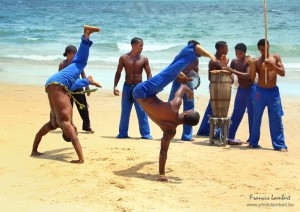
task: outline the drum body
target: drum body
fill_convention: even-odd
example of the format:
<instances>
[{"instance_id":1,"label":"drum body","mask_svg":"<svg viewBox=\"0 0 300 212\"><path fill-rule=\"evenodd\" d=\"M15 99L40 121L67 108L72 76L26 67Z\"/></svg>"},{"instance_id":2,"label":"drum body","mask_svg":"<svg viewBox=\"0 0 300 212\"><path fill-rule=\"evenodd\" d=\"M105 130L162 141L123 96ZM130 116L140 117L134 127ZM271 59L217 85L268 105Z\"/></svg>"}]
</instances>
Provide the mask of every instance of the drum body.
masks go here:
<instances>
[{"instance_id":1,"label":"drum body","mask_svg":"<svg viewBox=\"0 0 300 212\"><path fill-rule=\"evenodd\" d=\"M213 70L215 71L211 71L210 88L210 98L212 109L213 117L217 117L218 118L223 117L227 117L230 103L231 95L231 81L230 72L223 70Z\"/></svg>"}]
</instances>

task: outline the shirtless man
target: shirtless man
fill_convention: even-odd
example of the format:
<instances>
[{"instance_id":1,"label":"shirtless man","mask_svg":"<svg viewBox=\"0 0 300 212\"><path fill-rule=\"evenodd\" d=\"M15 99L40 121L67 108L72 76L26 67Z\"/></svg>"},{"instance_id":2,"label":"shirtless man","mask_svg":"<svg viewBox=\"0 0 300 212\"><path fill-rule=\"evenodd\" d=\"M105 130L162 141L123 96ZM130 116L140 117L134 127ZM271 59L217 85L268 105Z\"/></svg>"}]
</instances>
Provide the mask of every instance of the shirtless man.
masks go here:
<instances>
[{"instance_id":1,"label":"shirtless man","mask_svg":"<svg viewBox=\"0 0 300 212\"><path fill-rule=\"evenodd\" d=\"M250 56L246 56L247 46L243 43L238 43L235 47L235 53L237 58L232 60L230 66L223 67L223 69L227 70L237 76L239 85L236 93L233 112L230 119L231 123L229 128L228 143L234 145L239 145L243 142L235 138L236 132L244 115L246 108L247 108L249 128L249 137L252 128L253 112L253 94L255 91L256 85L253 80L251 80L249 75L250 67L248 64L249 60L251 59ZM250 139L248 137L247 141Z\"/></svg>"},{"instance_id":2,"label":"shirtless man","mask_svg":"<svg viewBox=\"0 0 300 212\"><path fill-rule=\"evenodd\" d=\"M131 41L132 50L128 53L124 55L119 58L119 62L115 76L114 83L114 95L119 96L119 91L117 87L118 83L120 79L123 68L125 69L125 82L123 86L122 94L121 113L121 117L119 127L119 133L116 138L128 138L129 119L133 103L135 105L136 113L137 113L141 138L146 139L152 139L152 136L150 134L150 129L148 121L148 117L141 107L132 96L132 92L135 87L138 83L142 82L142 74L144 68L147 75L147 79L150 79L152 77L151 70L149 64L148 58L140 54L142 53L143 47L143 39L135 37Z\"/></svg>"},{"instance_id":3,"label":"shirtless man","mask_svg":"<svg viewBox=\"0 0 300 212\"><path fill-rule=\"evenodd\" d=\"M258 84L256 89L254 102L253 123L249 141L250 141L249 148L259 148L260 146L258 144L260 137L260 129L261 125L262 117L265 107L268 107L269 124L273 148L283 152L287 152L287 147L285 143L284 132L282 121L282 117L283 113L280 95L279 90L277 86L277 75L281 76L285 76L285 70L283 65L279 54L270 54L269 49L270 47L267 41L267 58L265 58L265 39L258 40L257 46L262 56L256 61L253 71L251 68L250 74L250 78L254 80L257 73L258 77ZM265 81L265 66L267 70L267 84Z\"/></svg>"},{"instance_id":4,"label":"shirtless man","mask_svg":"<svg viewBox=\"0 0 300 212\"><path fill-rule=\"evenodd\" d=\"M94 132L91 128L90 124L89 111L88 104L86 98L85 93L82 93L84 90L83 88L80 88L73 91L77 94L73 94L74 99L76 100L75 103L76 106L82 120L82 130L83 130L90 133L94 133ZM65 48L65 51L63 55L64 56L67 58L59 64L59 68L58 71L60 71L72 63L72 61L77 51L76 47L72 45L70 45ZM86 75L84 70L82 70L81 74L81 78L86 78ZM73 98L70 98L72 107L74 102ZM88 85L86 88L85 86L85 91L90 89ZM83 104L85 108L80 108ZM90 93L87 93L87 96L90 96Z\"/></svg>"},{"instance_id":5,"label":"shirtless man","mask_svg":"<svg viewBox=\"0 0 300 212\"><path fill-rule=\"evenodd\" d=\"M91 33L100 31L100 28L84 25L84 35L82 36L80 46L71 64L59 72L50 77L46 82L45 88L48 95L49 102L51 110L50 121L41 128L36 135L34 140L32 149L31 156L39 156L44 154L39 152L38 151L38 147L43 136L46 135L49 131L57 129L58 127L62 129L63 133L63 138L67 141L72 141L72 144L77 154L79 159L70 161L73 163L84 163L81 145L77 136L77 131L75 127L72 122L72 107L70 101L70 95L72 95L70 92L75 90L79 88L85 87L89 85L93 85L100 87L99 83L95 82L91 76L87 78L82 79L78 79L82 71L87 63L89 53L89 49L93 42L89 38Z\"/></svg>"},{"instance_id":6,"label":"shirtless man","mask_svg":"<svg viewBox=\"0 0 300 212\"><path fill-rule=\"evenodd\" d=\"M212 60L209 61L208 68L208 79L210 82L211 75L210 71L215 70L222 70L222 67L226 66L230 60L226 58L226 56L228 52L228 46L226 42L224 41L219 41L215 44L216 54L215 52L216 61ZM209 117L212 116L212 111L211 102L209 99L209 102L202 119L197 135L205 136L209 136L210 130ZM220 133L220 129L218 129L216 133L215 137L218 137ZM232 83L233 81L233 75L232 77Z\"/></svg>"},{"instance_id":7,"label":"shirtless man","mask_svg":"<svg viewBox=\"0 0 300 212\"><path fill-rule=\"evenodd\" d=\"M172 63L158 74L147 81L139 83L135 88L133 92L133 96L142 107L151 119L160 127L163 132L163 136L161 139L161 146L159 160L159 172L160 176L157 180L162 181L166 181L168 180L165 174L165 167L169 145L176 133L177 126L184 123L194 126L198 124L200 116L198 112L189 110L179 114L179 110L181 105L183 95L186 94L189 100L193 97L193 91L185 85L181 85L175 94L174 99L168 102L164 102L156 96L165 87L171 82L175 80L182 70L183 70L198 57L203 56L209 57L213 60L216 60L214 56L208 52L196 41L190 41L186 47L177 55Z\"/></svg>"}]
</instances>

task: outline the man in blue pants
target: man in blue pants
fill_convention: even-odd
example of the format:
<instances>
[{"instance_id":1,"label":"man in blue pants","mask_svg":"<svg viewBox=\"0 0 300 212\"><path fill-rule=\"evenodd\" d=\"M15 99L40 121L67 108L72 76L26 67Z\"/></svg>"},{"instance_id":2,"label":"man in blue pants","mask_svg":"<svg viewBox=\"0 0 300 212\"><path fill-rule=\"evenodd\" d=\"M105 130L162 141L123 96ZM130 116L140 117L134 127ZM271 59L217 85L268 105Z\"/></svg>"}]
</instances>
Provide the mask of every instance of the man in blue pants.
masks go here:
<instances>
[{"instance_id":1,"label":"man in blue pants","mask_svg":"<svg viewBox=\"0 0 300 212\"><path fill-rule=\"evenodd\" d=\"M89 110L88 105L86 98L85 93L83 93L84 89L80 88L73 91L76 94L72 94L72 95L76 101L75 100L75 104L77 108L81 118L83 122L82 123L82 130L86 131L87 132L94 133L94 129L93 131L90 124ZM60 71L72 63L73 58L77 52L77 48L72 45L70 45L65 48L65 51L63 55L67 58L59 64L59 70L57 71ZM86 78L86 75L84 70L82 70L81 74L81 78ZM72 97L71 100L71 105L73 106L74 101ZM85 90L90 90L89 86L85 87ZM81 105L84 105L84 108L80 108ZM87 96L91 95L87 92Z\"/></svg>"},{"instance_id":2,"label":"man in blue pants","mask_svg":"<svg viewBox=\"0 0 300 212\"><path fill-rule=\"evenodd\" d=\"M121 107L121 117L119 127L119 133L116 138L128 138L128 132L130 115L133 104L134 104L138 118L140 134L142 139L152 139L152 136L150 134L150 129L147 116L140 105L136 101L132 96L132 92L135 87L138 83L142 82L142 74L144 68L147 75L147 79L150 79L152 77L151 70L149 64L148 58L140 54L142 53L143 47L143 39L135 37L131 41L132 50L128 53L124 55L119 58L119 62L115 76L114 83L114 95L118 96L120 92L117 87L118 83L120 79L123 68L125 69L125 82L123 86L122 94Z\"/></svg>"},{"instance_id":3,"label":"man in blue pants","mask_svg":"<svg viewBox=\"0 0 300 212\"><path fill-rule=\"evenodd\" d=\"M268 107L269 124L273 148L283 152L287 152L287 147L285 143L284 132L282 121L282 117L283 113L279 89L277 86L277 75L281 76L285 76L285 70L283 65L279 54L269 54L269 44L267 41L267 48L265 51L265 38L258 41L257 47L261 54L261 56L256 62L253 70L251 69L250 73L250 77L253 81L258 73L258 83L255 94L254 107L253 120L253 124L251 132L249 142L250 140L249 148L259 148L260 146L258 144L260 137L260 129L261 125L262 117L265 107ZM265 58L265 53L267 53L267 58Z\"/></svg>"},{"instance_id":4,"label":"man in blue pants","mask_svg":"<svg viewBox=\"0 0 300 212\"><path fill-rule=\"evenodd\" d=\"M198 112L192 111L185 111L179 115L179 111L181 104L183 95L186 94L189 100L193 97L193 91L185 85L181 86L174 95L174 99L168 102L164 102L156 96L165 87L171 82L175 80L180 73L182 71L192 62L198 57L203 56L209 57L213 60L216 60L214 56L208 52L196 41L190 41L186 47L177 55L171 64L154 77L144 82L139 83L135 88L133 92L133 96L152 120L160 127L163 132L163 136L161 140L161 146L159 160L159 172L160 176L157 180L162 181L167 181L167 177L165 175L165 167L169 145L176 133L177 126L181 124L188 124L193 126L198 124L200 116Z\"/></svg>"},{"instance_id":5,"label":"man in blue pants","mask_svg":"<svg viewBox=\"0 0 300 212\"><path fill-rule=\"evenodd\" d=\"M226 42L224 41L218 41L215 45L216 51L215 56L217 60L216 61L212 60L209 61L208 68L208 80L210 81L211 74L210 71L215 70L222 70L222 67L228 64L229 61L228 60L226 57L226 56L228 52L228 46ZM197 135L205 136L209 136L210 131L209 118L211 115L212 117L212 111L211 102L210 100L203 116Z\"/></svg>"},{"instance_id":6,"label":"man in blue pants","mask_svg":"<svg viewBox=\"0 0 300 212\"><path fill-rule=\"evenodd\" d=\"M185 77L184 78L178 77L173 82L169 98L168 102L175 98L174 97L176 92L179 88L181 84L185 84L188 82L189 78ZM192 139L192 126L185 124L183 124L183 130L181 138L181 140L186 141L191 141ZM199 62L198 58L197 57L193 62L188 65L182 72L186 77L193 69L197 74L199 70L198 66ZM193 98L189 100L187 99L187 95L184 95L183 98L183 110L186 111L190 110L194 110L194 98Z\"/></svg>"},{"instance_id":7,"label":"man in blue pants","mask_svg":"<svg viewBox=\"0 0 300 212\"><path fill-rule=\"evenodd\" d=\"M249 74L250 68L249 62L252 59L248 56L246 57L247 46L243 43L238 43L235 47L235 53L237 58L232 60L230 66L223 67L223 69L227 70L234 74L238 77L238 84L239 84L235 98L233 113L232 113L230 121L231 123L229 129L228 140L228 144L234 145L238 145L242 144L242 141L235 139L235 135L243 117L246 109L247 108L248 117L249 135L247 142L249 139L252 127L253 113L253 95L255 91L256 85L250 78Z\"/></svg>"},{"instance_id":8,"label":"man in blue pants","mask_svg":"<svg viewBox=\"0 0 300 212\"><path fill-rule=\"evenodd\" d=\"M82 79L78 79L82 71L87 64L89 53L89 49L93 42L89 38L91 33L100 31L100 28L84 25L84 34L82 37L80 45L76 55L75 55L71 64L59 72L58 72L52 76L46 81L45 88L48 95L48 98L51 110L50 117L50 121L41 128L36 135L34 140L32 149L31 156L39 156L44 154L39 152L38 151L38 147L43 136L47 134L49 131L54 130L58 127L62 129L63 133L63 138L67 141L71 141L74 148L77 154L79 159L70 161L73 163L84 163L84 157L83 159L82 149L78 137L76 128L73 124L72 119L72 108L70 100L71 91L84 87L88 86L90 84L95 86L100 87L99 83L95 82L92 77Z\"/></svg>"}]
</instances>

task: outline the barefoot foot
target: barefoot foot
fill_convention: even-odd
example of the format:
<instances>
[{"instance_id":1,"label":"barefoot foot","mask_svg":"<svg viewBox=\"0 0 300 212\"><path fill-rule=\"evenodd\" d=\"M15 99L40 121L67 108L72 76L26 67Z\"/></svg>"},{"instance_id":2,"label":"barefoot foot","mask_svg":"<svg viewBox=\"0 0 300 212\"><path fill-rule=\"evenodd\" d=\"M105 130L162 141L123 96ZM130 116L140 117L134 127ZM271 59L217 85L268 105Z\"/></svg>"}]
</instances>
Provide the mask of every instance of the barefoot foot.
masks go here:
<instances>
[{"instance_id":1,"label":"barefoot foot","mask_svg":"<svg viewBox=\"0 0 300 212\"><path fill-rule=\"evenodd\" d=\"M157 180L157 181L164 182L168 182L168 180L167 176L164 175L160 175L158 179Z\"/></svg>"},{"instance_id":2,"label":"barefoot foot","mask_svg":"<svg viewBox=\"0 0 300 212\"><path fill-rule=\"evenodd\" d=\"M89 76L87 77L91 85L93 85L97 87L101 87L100 88L102 87L99 83L95 82L92 76Z\"/></svg>"},{"instance_id":3,"label":"barefoot foot","mask_svg":"<svg viewBox=\"0 0 300 212\"><path fill-rule=\"evenodd\" d=\"M95 32L100 32L100 28L94 26L84 25L84 34L86 39L88 39L90 34L94 33Z\"/></svg>"},{"instance_id":4,"label":"barefoot foot","mask_svg":"<svg viewBox=\"0 0 300 212\"><path fill-rule=\"evenodd\" d=\"M261 148L261 146L259 145L256 147L249 144L247 147L247 148L254 149Z\"/></svg>"},{"instance_id":5,"label":"barefoot foot","mask_svg":"<svg viewBox=\"0 0 300 212\"><path fill-rule=\"evenodd\" d=\"M34 157L38 157L45 154L42 153L37 151L32 151L31 155L30 156Z\"/></svg>"},{"instance_id":6,"label":"barefoot foot","mask_svg":"<svg viewBox=\"0 0 300 212\"><path fill-rule=\"evenodd\" d=\"M287 152L289 151L285 148L280 149L281 152Z\"/></svg>"},{"instance_id":7,"label":"barefoot foot","mask_svg":"<svg viewBox=\"0 0 300 212\"><path fill-rule=\"evenodd\" d=\"M72 160L71 163L76 163L80 164L84 163L84 160Z\"/></svg>"}]
</instances>

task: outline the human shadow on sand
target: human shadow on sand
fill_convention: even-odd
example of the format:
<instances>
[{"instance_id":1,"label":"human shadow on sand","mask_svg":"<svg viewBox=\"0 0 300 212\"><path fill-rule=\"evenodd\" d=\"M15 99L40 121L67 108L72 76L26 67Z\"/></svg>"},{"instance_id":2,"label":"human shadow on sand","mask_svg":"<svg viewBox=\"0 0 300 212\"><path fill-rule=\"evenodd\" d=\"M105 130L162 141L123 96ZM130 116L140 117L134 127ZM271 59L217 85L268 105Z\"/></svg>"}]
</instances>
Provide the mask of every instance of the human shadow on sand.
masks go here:
<instances>
[{"instance_id":1,"label":"human shadow on sand","mask_svg":"<svg viewBox=\"0 0 300 212\"><path fill-rule=\"evenodd\" d=\"M143 162L141 163L124 170L116 171L112 172L116 175L124 177L131 177L143 179L151 181L158 181L156 180L160 177L159 176L158 174L149 174L138 172L144 168L144 166L145 166L157 163L158 162L150 161L148 162ZM177 177L167 176L169 181L167 182L169 183L180 184L182 180L183 179L181 179ZM167 172L165 173L170 173L171 171Z\"/></svg>"},{"instance_id":2,"label":"human shadow on sand","mask_svg":"<svg viewBox=\"0 0 300 212\"><path fill-rule=\"evenodd\" d=\"M146 139L139 137L129 137L131 136L123 138L118 138L115 136L101 136L101 138L111 139L120 140L128 140L126 139L131 140L149 140L150 141L155 139Z\"/></svg>"},{"instance_id":3,"label":"human shadow on sand","mask_svg":"<svg viewBox=\"0 0 300 212\"><path fill-rule=\"evenodd\" d=\"M30 156L33 158L47 160L54 160L64 162L70 163L70 162L74 156L73 157L73 153L60 153L64 151L74 149L70 147L71 148L64 148L58 149L42 152L44 154L37 157L38 156ZM71 154L72 156L72 157L70 156Z\"/></svg>"},{"instance_id":4,"label":"human shadow on sand","mask_svg":"<svg viewBox=\"0 0 300 212\"><path fill-rule=\"evenodd\" d=\"M230 151L231 150L237 149L244 150L274 150L271 148L266 148L262 147L258 148L248 148L249 143L245 143L245 142L241 145L233 145L227 144L226 146L220 145L219 146L219 141L216 139L214 139L214 144L210 145L209 144L209 139L203 141L193 142L194 145L199 145L214 148L218 147L218 148L222 147L226 150Z\"/></svg>"}]
</instances>

